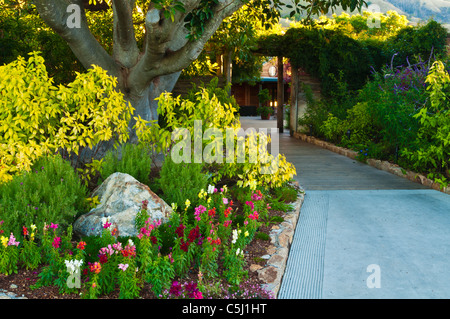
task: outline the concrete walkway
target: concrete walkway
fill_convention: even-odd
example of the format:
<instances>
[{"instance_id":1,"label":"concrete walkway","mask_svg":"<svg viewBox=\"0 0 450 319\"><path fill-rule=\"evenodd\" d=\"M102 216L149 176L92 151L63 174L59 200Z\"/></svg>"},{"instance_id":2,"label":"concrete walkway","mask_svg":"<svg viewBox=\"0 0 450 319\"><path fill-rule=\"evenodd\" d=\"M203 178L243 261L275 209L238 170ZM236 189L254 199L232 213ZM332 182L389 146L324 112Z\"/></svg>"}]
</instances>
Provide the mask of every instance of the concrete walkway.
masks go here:
<instances>
[{"instance_id":1,"label":"concrete walkway","mask_svg":"<svg viewBox=\"0 0 450 319\"><path fill-rule=\"evenodd\" d=\"M355 298L359 299L392 298L398 299L421 298L450 298L450 286L447 282L447 268L450 263L450 196L439 192L324 149L290 137L287 132L280 135L280 151L298 169L296 179L306 191L305 201L302 207L278 298L283 299L298 299ZM242 128L267 128L276 127L276 120L262 121L257 118L241 118Z\"/></svg>"}]
</instances>

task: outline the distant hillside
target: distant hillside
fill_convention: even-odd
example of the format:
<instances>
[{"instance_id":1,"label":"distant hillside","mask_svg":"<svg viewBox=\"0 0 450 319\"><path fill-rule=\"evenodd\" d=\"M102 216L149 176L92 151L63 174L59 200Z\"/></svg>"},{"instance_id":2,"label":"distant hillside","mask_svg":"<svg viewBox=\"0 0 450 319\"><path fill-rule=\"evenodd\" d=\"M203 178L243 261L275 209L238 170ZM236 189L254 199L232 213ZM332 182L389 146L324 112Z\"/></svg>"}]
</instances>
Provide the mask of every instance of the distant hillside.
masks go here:
<instances>
[{"instance_id":1,"label":"distant hillside","mask_svg":"<svg viewBox=\"0 0 450 319\"><path fill-rule=\"evenodd\" d=\"M373 4L379 5L382 12L389 10L394 10L402 14L404 14L408 17L410 21L417 21L419 20L426 21L431 18L441 23L445 24L450 23L450 0L374 0L366 2ZM392 9L387 9L390 5Z\"/></svg>"},{"instance_id":2,"label":"distant hillside","mask_svg":"<svg viewBox=\"0 0 450 319\"><path fill-rule=\"evenodd\" d=\"M398 12L400 14L407 16L408 20L415 23L422 21L426 21L431 18L443 24L450 24L450 0L365 0L369 5L373 4L379 6L381 12L384 13L391 10ZM345 11L340 8L334 11L337 15L341 13ZM289 13L288 10L283 10L281 14L286 17ZM354 13L354 14L358 13L357 11L353 12L346 11L350 14ZM367 10L367 8L363 8L363 10Z\"/></svg>"}]
</instances>

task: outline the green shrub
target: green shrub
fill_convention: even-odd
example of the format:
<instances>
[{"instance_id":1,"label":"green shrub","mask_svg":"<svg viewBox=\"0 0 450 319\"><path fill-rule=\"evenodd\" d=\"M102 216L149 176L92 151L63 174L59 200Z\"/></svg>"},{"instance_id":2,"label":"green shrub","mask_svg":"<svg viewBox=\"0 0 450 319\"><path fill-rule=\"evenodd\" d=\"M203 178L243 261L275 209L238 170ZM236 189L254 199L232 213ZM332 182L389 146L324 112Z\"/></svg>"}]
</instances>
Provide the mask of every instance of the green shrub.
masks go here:
<instances>
[{"instance_id":1,"label":"green shrub","mask_svg":"<svg viewBox=\"0 0 450 319\"><path fill-rule=\"evenodd\" d=\"M185 201L189 198L191 205L195 206L198 201L198 195L201 189L206 189L207 187L208 176L202 172L203 164L199 163L175 163L169 155L165 159L160 172L160 183L163 194L163 198L169 205L173 203L177 204L178 207L185 207Z\"/></svg>"},{"instance_id":2,"label":"green shrub","mask_svg":"<svg viewBox=\"0 0 450 319\"><path fill-rule=\"evenodd\" d=\"M103 160L101 168L102 173L101 174L104 181L107 178L112 174L116 172L126 173L132 176L140 182L147 185L149 184L149 176L150 174L152 161L149 152L145 146L138 144L126 143L117 149L108 151Z\"/></svg>"},{"instance_id":3,"label":"green shrub","mask_svg":"<svg viewBox=\"0 0 450 319\"><path fill-rule=\"evenodd\" d=\"M270 241L271 238L270 237L268 234L260 231L258 231L255 235L255 239L257 239L265 241Z\"/></svg>"},{"instance_id":4,"label":"green shrub","mask_svg":"<svg viewBox=\"0 0 450 319\"><path fill-rule=\"evenodd\" d=\"M116 90L117 79L109 76L105 70L95 66L85 73L78 74L75 80L66 86L61 85L57 87L53 85L53 79L49 76L42 57L37 52L33 52L27 60L20 57L15 61L9 64L0 66L0 183L11 179L13 175L30 169L31 165L41 156L48 152L53 153L58 150L64 150L67 155L76 157L79 161L83 151L90 150L93 154L102 144L113 140L122 143L128 139L128 126L131 116L132 107L124 101L123 94Z\"/></svg>"},{"instance_id":5,"label":"green shrub","mask_svg":"<svg viewBox=\"0 0 450 319\"><path fill-rule=\"evenodd\" d=\"M298 191L295 188L288 185L284 185L284 186L273 188L271 191L274 197L277 198L281 201L288 202L293 202L297 200Z\"/></svg>"},{"instance_id":6,"label":"green shrub","mask_svg":"<svg viewBox=\"0 0 450 319\"><path fill-rule=\"evenodd\" d=\"M429 177L440 183L442 186L446 186L450 177L450 105L449 101L450 91L450 75L444 64L440 61L436 61L431 68L426 80L428 85L427 92L429 92L430 100L429 104L425 105L414 117L419 120L420 126L415 143L409 148L404 150L403 154L411 161L412 167L421 172L427 172Z\"/></svg>"},{"instance_id":7,"label":"green shrub","mask_svg":"<svg viewBox=\"0 0 450 319\"><path fill-rule=\"evenodd\" d=\"M42 230L44 223L51 224L49 223L59 224L64 228L74 222L78 214L84 213L89 209L86 202L87 190L80 180L69 162L65 161L58 155L40 158L32 167L31 171L14 177L11 181L0 185L0 220L5 220L5 225L9 231L17 235L21 234L22 226L29 226L34 223L38 228L38 230Z\"/></svg>"}]
</instances>

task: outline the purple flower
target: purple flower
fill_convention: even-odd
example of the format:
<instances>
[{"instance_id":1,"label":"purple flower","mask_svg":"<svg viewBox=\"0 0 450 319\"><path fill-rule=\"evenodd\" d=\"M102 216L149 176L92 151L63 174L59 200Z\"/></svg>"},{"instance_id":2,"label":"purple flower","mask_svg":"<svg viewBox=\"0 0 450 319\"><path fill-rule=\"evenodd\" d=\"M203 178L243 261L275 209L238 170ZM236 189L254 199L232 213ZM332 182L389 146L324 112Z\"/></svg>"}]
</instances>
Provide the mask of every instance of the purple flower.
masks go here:
<instances>
[{"instance_id":1,"label":"purple flower","mask_svg":"<svg viewBox=\"0 0 450 319\"><path fill-rule=\"evenodd\" d=\"M174 281L171 286L169 292L171 294L177 297L181 295L181 284L176 281Z\"/></svg>"}]
</instances>

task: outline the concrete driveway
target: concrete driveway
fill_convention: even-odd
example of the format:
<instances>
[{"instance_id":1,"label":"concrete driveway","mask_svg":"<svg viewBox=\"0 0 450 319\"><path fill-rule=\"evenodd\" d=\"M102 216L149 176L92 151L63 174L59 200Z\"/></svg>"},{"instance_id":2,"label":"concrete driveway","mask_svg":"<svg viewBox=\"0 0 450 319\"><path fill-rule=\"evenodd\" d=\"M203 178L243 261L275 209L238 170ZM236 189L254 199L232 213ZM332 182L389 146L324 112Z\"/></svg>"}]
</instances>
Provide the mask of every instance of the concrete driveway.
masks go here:
<instances>
[{"instance_id":1,"label":"concrete driveway","mask_svg":"<svg viewBox=\"0 0 450 319\"><path fill-rule=\"evenodd\" d=\"M306 194L299 218L278 298L283 299L329 299L371 299L450 298L450 286L447 281L450 262L450 196L321 148L292 138L287 132L279 135L279 149L297 169L296 180L304 187ZM276 127L276 121L262 121L255 118L241 118L242 127L267 128Z\"/></svg>"}]
</instances>

